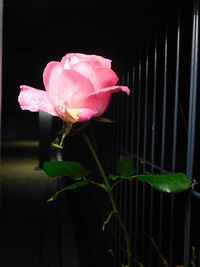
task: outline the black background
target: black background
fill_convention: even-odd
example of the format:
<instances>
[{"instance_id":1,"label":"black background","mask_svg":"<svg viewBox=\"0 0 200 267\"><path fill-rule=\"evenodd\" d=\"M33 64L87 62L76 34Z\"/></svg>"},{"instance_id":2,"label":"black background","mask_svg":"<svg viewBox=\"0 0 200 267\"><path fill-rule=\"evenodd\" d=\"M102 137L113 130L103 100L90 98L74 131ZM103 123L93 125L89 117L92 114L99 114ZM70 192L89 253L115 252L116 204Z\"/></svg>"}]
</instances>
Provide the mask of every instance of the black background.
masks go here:
<instances>
[{"instance_id":1,"label":"black background","mask_svg":"<svg viewBox=\"0 0 200 267\"><path fill-rule=\"evenodd\" d=\"M43 1L35 0L30 1L18 0L13 1L7 0L4 4L3 31L3 139L34 139L38 137L38 113L32 113L28 111L22 111L19 106L17 99L19 92L19 86L22 84L30 85L39 89L44 89L42 79L42 72L48 62L53 60L58 61L67 53L74 52L93 54L98 54L108 58L112 59L113 69L116 70L121 58L129 58L138 45L138 40L145 40L149 34L158 26L160 21L162 21L166 14L176 9L176 5L174 1L91 1L41 0Z\"/></svg>"}]
</instances>

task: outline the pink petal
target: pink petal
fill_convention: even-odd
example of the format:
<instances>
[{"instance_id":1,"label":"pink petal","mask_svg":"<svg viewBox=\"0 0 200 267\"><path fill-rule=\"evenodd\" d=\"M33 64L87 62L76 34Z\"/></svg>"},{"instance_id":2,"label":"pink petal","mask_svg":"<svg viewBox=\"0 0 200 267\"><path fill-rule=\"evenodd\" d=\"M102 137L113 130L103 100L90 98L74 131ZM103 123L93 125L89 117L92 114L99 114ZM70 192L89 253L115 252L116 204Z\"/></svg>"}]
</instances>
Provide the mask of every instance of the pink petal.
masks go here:
<instances>
[{"instance_id":1,"label":"pink petal","mask_svg":"<svg viewBox=\"0 0 200 267\"><path fill-rule=\"evenodd\" d=\"M82 62L89 62L92 67L100 67L111 68L111 60L109 59L104 58L100 56L94 55L87 55L79 53L71 53L69 54L68 54L62 58L61 63L65 69L69 69L73 68L72 66L77 63Z\"/></svg>"},{"instance_id":2,"label":"pink petal","mask_svg":"<svg viewBox=\"0 0 200 267\"><path fill-rule=\"evenodd\" d=\"M128 87L124 86L113 86L111 87L105 88L100 91L95 92L88 96L86 100L85 101L84 106L92 110L96 111L96 113L95 117L97 117L103 114L106 110L110 102L111 96L114 93L121 91L126 92L129 96L130 92L130 91Z\"/></svg>"},{"instance_id":3,"label":"pink petal","mask_svg":"<svg viewBox=\"0 0 200 267\"><path fill-rule=\"evenodd\" d=\"M21 85L23 86L20 86L21 90L20 95L19 93L18 99L20 106L22 110L28 110L33 112L44 111L50 114L55 116L57 115L54 110L54 108L49 100L45 91L39 90L25 85Z\"/></svg>"},{"instance_id":4,"label":"pink petal","mask_svg":"<svg viewBox=\"0 0 200 267\"><path fill-rule=\"evenodd\" d=\"M44 83L47 91L47 94L51 102L56 106L65 106L68 108L77 108L81 106L81 104L87 95L91 94L94 90L93 86L89 80L77 72L73 70L67 70L63 69L61 64L56 62L50 62L46 67L43 74Z\"/></svg>"},{"instance_id":5,"label":"pink petal","mask_svg":"<svg viewBox=\"0 0 200 267\"><path fill-rule=\"evenodd\" d=\"M130 90L127 86L115 85L117 86L113 86L102 89L101 92L106 92L111 91L111 93L114 93L122 91L123 92L127 93L128 96L130 94Z\"/></svg>"},{"instance_id":6,"label":"pink petal","mask_svg":"<svg viewBox=\"0 0 200 267\"><path fill-rule=\"evenodd\" d=\"M56 68L56 66L60 64L60 63L56 61L52 61L48 63L45 68L43 72L43 82L46 89L46 91L49 87L51 70L54 68Z\"/></svg>"},{"instance_id":7,"label":"pink petal","mask_svg":"<svg viewBox=\"0 0 200 267\"><path fill-rule=\"evenodd\" d=\"M108 68L102 67L98 67L94 68L92 64L91 66L91 62L85 61L81 61L83 62L79 62L71 66L71 68L90 80L94 87L96 92L97 91L100 90L100 89L115 85L117 83L118 79L117 74L116 76L115 72Z\"/></svg>"},{"instance_id":8,"label":"pink petal","mask_svg":"<svg viewBox=\"0 0 200 267\"><path fill-rule=\"evenodd\" d=\"M87 121L91 119L92 117L96 117L97 115L97 111L87 108L82 108L84 109L78 109L79 119L80 122Z\"/></svg>"}]
</instances>

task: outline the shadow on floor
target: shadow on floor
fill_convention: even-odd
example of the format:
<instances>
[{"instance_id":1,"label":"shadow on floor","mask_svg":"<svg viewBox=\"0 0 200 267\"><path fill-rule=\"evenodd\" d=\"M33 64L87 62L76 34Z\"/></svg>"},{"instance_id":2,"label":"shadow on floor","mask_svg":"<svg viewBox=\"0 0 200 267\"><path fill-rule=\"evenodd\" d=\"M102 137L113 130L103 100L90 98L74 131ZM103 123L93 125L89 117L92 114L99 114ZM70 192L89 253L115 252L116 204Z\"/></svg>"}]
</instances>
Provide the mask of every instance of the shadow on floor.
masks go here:
<instances>
[{"instance_id":1,"label":"shadow on floor","mask_svg":"<svg viewBox=\"0 0 200 267\"><path fill-rule=\"evenodd\" d=\"M64 196L57 201L51 203L47 203L47 199L59 189L59 179L47 177L45 173L41 170L37 170L38 164L38 142L34 141L11 141L9 142L3 142L2 149L2 161L0 165L1 199L1 251L0 266L7 267L79 267L79 262L70 214L68 207L66 207L66 196Z\"/></svg>"}]
</instances>

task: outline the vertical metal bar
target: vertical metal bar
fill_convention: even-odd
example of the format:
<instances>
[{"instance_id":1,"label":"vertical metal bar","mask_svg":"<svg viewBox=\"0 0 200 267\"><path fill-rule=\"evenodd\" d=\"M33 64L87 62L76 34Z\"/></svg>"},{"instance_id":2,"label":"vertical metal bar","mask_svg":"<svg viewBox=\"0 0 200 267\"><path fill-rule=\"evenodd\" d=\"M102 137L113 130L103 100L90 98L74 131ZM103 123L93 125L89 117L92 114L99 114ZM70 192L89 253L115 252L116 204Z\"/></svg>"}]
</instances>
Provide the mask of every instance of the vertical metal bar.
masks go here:
<instances>
[{"instance_id":1,"label":"vertical metal bar","mask_svg":"<svg viewBox=\"0 0 200 267\"><path fill-rule=\"evenodd\" d=\"M118 139L118 143L117 145L119 150L118 153L117 159L118 159L120 154L121 154L122 144L123 127L122 122L123 118L122 117L123 115L121 111L119 111L118 114L118 134L119 132ZM118 239L117 241L118 245L118 247L116 251L118 251L117 258L117 262L120 262L121 260L121 244L122 238L121 240L122 235L121 230L118 224L116 224L117 235ZM122 206L122 202L121 204L122 198L122 192L121 185L120 183L116 190L117 196L117 205L120 212L121 214ZM118 110L122 110L123 109L123 105L121 95L119 95L118 98L118 104L119 102ZM120 84L123 84L123 74L121 74L120 80Z\"/></svg>"},{"instance_id":2,"label":"vertical metal bar","mask_svg":"<svg viewBox=\"0 0 200 267\"><path fill-rule=\"evenodd\" d=\"M115 157L116 151L115 147L116 135L116 129L113 124L112 128L111 126L112 135L112 139L111 137L112 143L112 151L111 155L112 159L112 163L111 172L114 173L115 169ZM110 253L112 250L113 252L115 240L113 240L112 232L116 230L114 228L115 226L113 220L110 223L109 232L110 240L110 244L108 248L107 246L108 251L106 252ZM113 99L112 112L112 119L116 117L116 98L114 95ZM112 262L111 255L106 255L105 254L105 258L107 256L108 260L108 262L105 266L107 267L111 265ZM112 205L108 205L110 206ZM109 208L110 211L110 207Z\"/></svg>"},{"instance_id":3,"label":"vertical metal bar","mask_svg":"<svg viewBox=\"0 0 200 267\"><path fill-rule=\"evenodd\" d=\"M167 66L168 48L168 36L167 29L166 27L165 40L165 46L164 63L164 76L163 93L163 108L162 125L162 133L161 150L161 169L164 169L164 162L165 150L165 146L166 128L166 110L167 86Z\"/></svg>"},{"instance_id":4,"label":"vertical metal bar","mask_svg":"<svg viewBox=\"0 0 200 267\"><path fill-rule=\"evenodd\" d=\"M133 152L134 148L133 150L134 142L133 144L134 138L135 122L134 115L135 115L134 111L135 105L134 106L135 98L135 91L134 93L135 85L135 66L133 66L132 73L132 77L133 81L132 82L133 88L132 86L133 90L132 95L132 100L131 115L132 115L131 118L131 138L130 142L131 152L133 155Z\"/></svg>"},{"instance_id":5,"label":"vertical metal bar","mask_svg":"<svg viewBox=\"0 0 200 267\"><path fill-rule=\"evenodd\" d=\"M112 139L111 146L111 159L112 161L111 170L114 174L115 157L115 152L116 154L115 147L115 134L116 130L113 124L111 127L111 141ZM112 119L116 117L116 98L113 97L112 106L112 112L111 110L112 118L110 119L114 120Z\"/></svg>"},{"instance_id":6,"label":"vertical metal bar","mask_svg":"<svg viewBox=\"0 0 200 267\"><path fill-rule=\"evenodd\" d=\"M120 111L121 104L120 101L120 95L117 96L118 104L118 116L117 120L118 128L117 134L118 132L117 139L117 144L116 142L117 149L116 162L119 156L120 146L120 114L121 116ZM120 243L119 230L119 226L116 220L115 219L116 230L115 234L118 239L115 240L116 244L115 251L119 253L116 254L116 256L117 263L120 262ZM116 190L116 196L117 202L118 208L120 203L119 197L120 193L120 189L118 186Z\"/></svg>"},{"instance_id":7,"label":"vertical metal bar","mask_svg":"<svg viewBox=\"0 0 200 267\"><path fill-rule=\"evenodd\" d=\"M116 241L113 236L115 236L115 232L116 228L115 220L111 220L110 225L109 231L110 239L110 245L108 248L108 253L110 253L109 258L106 254L105 257L107 256L108 260L108 264L106 265L107 267L111 265L113 259L111 255L113 253L110 251L115 251L115 247ZM112 136L111 141L112 139L112 151L111 155L112 159L112 167L111 169L112 173L115 173L116 152L116 138L117 132L116 123L111 126ZM113 98L112 113L114 120L117 120L117 109L118 111L117 102L117 98L116 100L117 95L116 94ZM109 203L109 211L111 210L111 206ZM113 192L115 198L116 192L116 191Z\"/></svg>"},{"instance_id":8,"label":"vertical metal bar","mask_svg":"<svg viewBox=\"0 0 200 267\"><path fill-rule=\"evenodd\" d=\"M123 112L121 112L120 125L121 129L121 133L120 137L121 135L120 146L120 154L121 154L124 148L123 146L124 144L124 123L125 125L124 116L124 97L122 94L121 99L121 110L123 110ZM121 79L121 84L124 85L125 77L124 71L123 69L122 81Z\"/></svg>"},{"instance_id":9,"label":"vertical metal bar","mask_svg":"<svg viewBox=\"0 0 200 267\"><path fill-rule=\"evenodd\" d=\"M120 109L121 106L120 101L120 96L119 94L115 97L117 97L117 119L116 117L117 121L117 125L116 138L116 161L119 155L120 145L120 114L121 116Z\"/></svg>"},{"instance_id":10,"label":"vertical metal bar","mask_svg":"<svg viewBox=\"0 0 200 267\"><path fill-rule=\"evenodd\" d=\"M140 111L141 107L141 60L139 60L139 74L138 72L139 77L138 94L138 108L137 125L137 137L136 154L136 169L138 172L139 168L139 156L140 156L139 154L140 150L139 152L140 146L140 125L141 121L140 123L141 117L141 109Z\"/></svg>"},{"instance_id":11,"label":"vertical metal bar","mask_svg":"<svg viewBox=\"0 0 200 267\"><path fill-rule=\"evenodd\" d=\"M148 49L147 52L146 57L146 61L145 78L145 95L144 112L144 135L143 139L144 137L143 154L143 171L145 171L146 167L145 160L146 162L146 154L147 138L147 112L148 96L148 78L149 80L148 74L149 70L149 66Z\"/></svg>"},{"instance_id":12,"label":"vertical metal bar","mask_svg":"<svg viewBox=\"0 0 200 267\"><path fill-rule=\"evenodd\" d=\"M143 143L144 141L143 150L143 173L146 169L146 163L145 165L146 157L146 153L147 135L147 110L148 92L148 80L149 64L148 53L148 49L146 53L145 72L145 94L144 113L144 130ZM142 216L141 235L141 241L142 239L141 246L141 251L142 251L141 256L142 260L144 257L144 252L145 248L144 244L145 228L146 212L145 208L146 200L146 186L144 182L142 185Z\"/></svg>"},{"instance_id":13,"label":"vertical metal bar","mask_svg":"<svg viewBox=\"0 0 200 267\"><path fill-rule=\"evenodd\" d=\"M156 121L156 99L157 79L157 41L155 42L154 59L154 78L153 99L153 103L152 120L152 137L151 144L152 142L151 149L151 164L152 162L151 168L151 172L154 172L154 166L153 168L155 157L155 139Z\"/></svg>"},{"instance_id":14,"label":"vertical metal bar","mask_svg":"<svg viewBox=\"0 0 200 267\"><path fill-rule=\"evenodd\" d=\"M127 220L128 216L127 215L129 211L128 208L128 200L129 202L128 196L129 198L128 191L128 185L130 185L129 181L124 181L124 199L125 197L124 206L124 222L127 227L128 227L128 223ZM128 128L129 130L128 124L130 123L129 118L130 118L129 111L129 102L128 104L129 99L126 98L126 119L125 136L125 153L127 153L128 149ZM130 88L129 71L127 71L126 76L126 83ZM129 228L128 231L129 233Z\"/></svg>"},{"instance_id":15,"label":"vertical metal bar","mask_svg":"<svg viewBox=\"0 0 200 267\"><path fill-rule=\"evenodd\" d=\"M188 136L187 157L187 174L188 174L190 178L192 178L193 168L194 149L195 141L195 130L196 110L196 105L197 85L197 79L198 59L198 11L197 7L198 1L195 1L194 8L193 23L192 44L191 58L190 89L189 112L188 123Z\"/></svg>"},{"instance_id":16,"label":"vertical metal bar","mask_svg":"<svg viewBox=\"0 0 200 267\"><path fill-rule=\"evenodd\" d=\"M123 153L124 149L124 141L125 135L124 131L125 127L124 127L126 122L125 122L124 118L125 106L125 100L123 94L121 97L121 110L123 110L123 112L121 112L120 124L121 130L120 150L120 155ZM120 212L123 219L124 221L124 214L125 210L124 201L124 185L122 182L119 186L120 194L119 193L120 198L118 199L120 200L119 207ZM119 232L120 246L124 246L124 241L122 231L120 227ZM123 73L121 81L121 84L124 85L125 83L125 71L123 67ZM123 263L124 261L125 255L125 251L122 251L122 257L121 259Z\"/></svg>"},{"instance_id":17,"label":"vertical metal bar","mask_svg":"<svg viewBox=\"0 0 200 267\"><path fill-rule=\"evenodd\" d=\"M120 100L119 95L120 94L116 95L117 109L116 116L117 114L116 118L116 122L117 120L116 125L116 145L115 143L116 149L116 156L115 161L116 161L118 157L118 153L120 141L120 126L119 128L120 124Z\"/></svg>"},{"instance_id":18,"label":"vertical metal bar","mask_svg":"<svg viewBox=\"0 0 200 267\"><path fill-rule=\"evenodd\" d=\"M138 173L139 169L139 153L140 135L140 107L141 89L141 60L139 60L138 71L138 81L139 79L138 88L138 99L137 97L138 102L138 106L137 123L137 134L136 141L137 139L136 150L136 170ZM138 225L139 219L138 212L139 194L139 188L138 181L136 181L135 184L135 232L134 230L135 234L134 241L135 241L134 248L135 248L134 253L135 251L135 255L137 258L138 246Z\"/></svg>"},{"instance_id":19,"label":"vertical metal bar","mask_svg":"<svg viewBox=\"0 0 200 267\"><path fill-rule=\"evenodd\" d=\"M133 65L132 72L132 90L133 90L132 94L132 98L131 115L131 138L130 142L131 150L131 154L133 154L133 143L134 135L133 137L134 127L134 102L135 96L134 92L135 86L135 68ZM130 186L130 200L129 198L130 204L130 211L129 228L129 233L131 238L133 235L133 186ZM133 246L133 254L135 248Z\"/></svg>"},{"instance_id":20,"label":"vertical metal bar","mask_svg":"<svg viewBox=\"0 0 200 267\"><path fill-rule=\"evenodd\" d=\"M173 132L173 137L172 156L172 172L175 172L176 168L176 153L177 131L178 111L178 107L179 87L179 73L180 53L180 14L178 14L177 25L177 34L176 53L176 69L175 88L175 94L174 109L174 113ZM174 247L174 194L172 194L171 197L170 208L171 212L170 225L170 240L169 259L169 263L172 267L173 263Z\"/></svg>"},{"instance_id":21,"label":"vertical metal bar","mask_svg":"<svg viewBox=\"0 0 200 267\"><path fill-rule=\"evenodd\" d=\"M151 159L152 165L151 169L152 173L154 171L153 167L155 158L155 139L156 121L156 97L157 79L157 42L155 42L154 60L154 78L153 85L154 83L153 94L153 104L152 121L152 130L151 147Z\"/></svg>"},{"instance_id":22,"label":"vertical metal bar","mask_svg":"<svg viewBox=\"0 0 200 267\"><path fill-rule=\"evenodd\" d=\"M155 40L154 59L154 71L153 90L153 102L152 104L153 108L152 113L152 131L151 150L151 171L153 174L154 170L154 166L155 148L155 140L156 122L156 102L157 78L157 40ZM149 234L151 238L153 235L153 227L154 209L154 199L153 188L151 188L150 199L150 213L149 230ZM149 248L149 261L151 267L152 265L151 263L152 261L151 245Z\"/></svg>"},{"instance_id":23,"label":"vertical metal bar","mask_svg":"<svg viewBox=\"0 0 200 267\"><path fill-rule=\"evenodd\" d=\"M175 89L175 94L174 109L174 113L173 132L173 139L172 156L172 172L175 172L176 160L176 149L177 133L177 129L178 111L178 106L179 88L179 72L180 54L180 13L178 17L177 33L177 37L176 56L176 70Z\"/></svg>"},{"instance_id":24,"label":"vertical metal bar","mask_svg":"<svg viewBox=\"0 0 200 267\"><path fill-rule=\"evenodd\" d=\"M199 24L198 11L198 1L194 1L193 14L193 20L192 43L191 60L190 85L190 97L189 104L188 127L188 134L187 157L187 169L186 173L192 180L193 172L194 147L195 143L195 130L196 124L195 126L196 114L196 105L197 85L197 81L198 59L198 48L199 40L198 35L199 27L198 22ZM187 267L189 266L190 244L190 235L191 221L190 223L191 217L191 194L189 193L186 201L185 218L184 241L184 265Z\"/></svg>"},{"instance_id":25,"label":"vertical metal bar","mask_svg":"<svg viewBox=\"0 0 200 267\"><path fill-rule=\"evenodd\" d=\"M164 63L164 75L163 94L163 103L162 130L161 152L161 172L163 172L164 168L164 164L165 146L166 128L166 111L167 93L167 66L168 48L168 37L167 26L166 29L165 36L165 40ZM163 194L161 191L160 195L160 199L159 218L159 247L162 248L162 242L163 224Z\"/></svg>"},{"instance_id":26,"label":"vertical metal bar","mask_svg":"<svg viewBox=\"0 0 200 267\"><path fill-rule=\"evenodd\" d=\"M115 97L116 103L116 109L115 107L116 113L116 117L115 140L114 147L115 145L115 157L114 161L116 162L116 161L118 157L118 153L120 141L120 107L120 96L118 93ZM113 225L113 250L114 252L119 251L119 242L117 238L118 236L118 225L116 220L114 220ZM115 188L117 189L114 192L114 196L117 201L116 200L118 206L119 204L118 198L119 196L119 188ZM116 260L118 263L119 256L117 253L115 254ZM115 167L116 169L116 166Z\"/></svg>"},{"instance_id":27,"label":"vertical metal bar","mask_svg":"<svg viewBox=\"0 0 200 267\"><path fill-rule=\"evenodd\" d=\"M116 123L111 126L112 131L112 156L111 154L112 160L112 170L111 168L112 173L115 173L115 166L117 150L117 141L116 143L117 137L117 123ZM112 260L111 251L115 251L115 248L116 240L114 239L116 227L115 220L111 220L110 224L111 224L109 229L110 239L110 245L108 253L109 253L109 261L111 265ZM113 115L112 120L113 118L116 122L117 120L117 112L118 110L117 95L115 95L113 96L112 107L112 112L111 114ZM115 199L116 197L116 191L113 192ZM109 266L109 265L110 264L106 265Z\"/></svg>"},{"instance_id":28,"label":"vertical metal bar","mask_svg":"<svg viewBox=\"0 0 200 267\"><path fill-rule=\"evenodd\" d=\"M121 121L122 119L122 131L121 150L121 154L127 153L126 152L126 148L127 128L128 122L127 111L128 106L126 102L127 100L128 99L123 96L125 95L122 95L122 106L123 110L122 115ZM127 185L126 181L120 185L121 193L121 209L120 207L121 215L122 217L125 225L126 225L127 205ZM122 84L125 85L127 81L126 80L127 74L125 68L123 72L123 77ZM126 262L126 251L123 251L122 260L122 262ZM123 248L125 243L124 241L124 238L121 231L121 243L123 244ZM126 114L125 118L124 119L124 114Z\"/></svg>"},{"instance_id":29,"label":"vertical metal bar","mask_svg":"<svg viewBox=\"0 0 200 267\"><path fill-rule=\"evenodd\" d=\"M120 111L120 97L118 93L116 96L117 107L116 114L116 129L117 127L116 132L116 160L118 157L119 150L120 140L120 114L121 116ZM119 82L120 84L120 81Z\"/></svg>"}]
</instances>

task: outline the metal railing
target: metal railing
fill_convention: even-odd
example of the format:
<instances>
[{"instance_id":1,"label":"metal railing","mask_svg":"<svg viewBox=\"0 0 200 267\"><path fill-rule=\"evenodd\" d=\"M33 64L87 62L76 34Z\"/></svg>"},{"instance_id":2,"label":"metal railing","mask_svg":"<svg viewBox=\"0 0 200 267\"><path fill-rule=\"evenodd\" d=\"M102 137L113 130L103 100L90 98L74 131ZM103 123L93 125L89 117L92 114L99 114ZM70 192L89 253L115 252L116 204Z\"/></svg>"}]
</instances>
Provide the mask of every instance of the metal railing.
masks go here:
<instances>
[{"instance_id":1,"label":"metal railing","mask_svg":"<svg viewBox=\"0 0 200 267\"><path fill-rule=\"evenodd\" d=\"M198 1L189 1L167 19L145 43L140 44L140 53L136 55L132 52L133 59L130 63L124 62L120 83L128 84L132 91L131 96L114 95L112 101L111 112L116 120L116 125L111 130L109 140L113 140L110 149L110 154L113 161L110 168L114 168L115 162L120 154L132 154L135 158L137 171L166 172L184 172L192 179L198 180L200 170L198 161L200 149L199 137L199 109L198 102L200 97L199 92L198 58L199 44L199 10ZM146 266L161 266L160 258L153 245L152 238L156 241L164 257L168 260L169 266L184 265L184 267L191 266L192 252L192 247L195 247L196 266L200 266L199 254L200 244L200 238L198 228L198 208L200 204L198 185L190 192L170 195L157 192L147 185L136 182L131 183L125 182L115 192L122 215L131 235L134 257ZM105 245L114 251L118 250L123 243L122 234L117 225L114 221L109 230ZM117 259L118 263L123 261L124 257L123 253ZM107 267L112 263L107 259Z\"/></svg>"}]
</instances>

